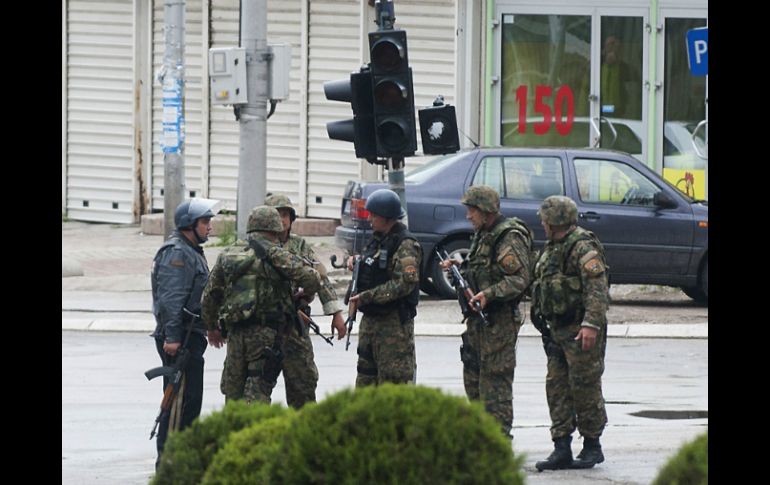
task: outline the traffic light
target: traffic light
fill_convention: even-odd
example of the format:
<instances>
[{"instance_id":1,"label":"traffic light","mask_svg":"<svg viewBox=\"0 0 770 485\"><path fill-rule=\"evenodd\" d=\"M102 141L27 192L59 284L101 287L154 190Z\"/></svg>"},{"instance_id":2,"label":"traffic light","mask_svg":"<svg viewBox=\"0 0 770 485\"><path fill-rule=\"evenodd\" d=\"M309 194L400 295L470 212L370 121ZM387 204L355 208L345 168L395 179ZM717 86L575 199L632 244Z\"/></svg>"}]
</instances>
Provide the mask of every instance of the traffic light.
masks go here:
<instances>
[{"instance_id":1,"label":"traffic light","mask_svg":"<svg viewBox=\"0 0 770 485\"><path fill-rule=\"evenodd\" d=\"M374 133L376 144L376 154L380 157L404 157L414 155L417 148L414 109L414 101L412 71L408 64L406 31L393 29L369 32L371 83L371 90L373 101Z\"/></svg>"},{"instance_id":2,"label":"traffic light","mask_svg":"<svg viewBox=\"0 0 770 485\"><path fill-rule=\"evenodd\" d=\"M442 154L455 153L460 150L456 115L454 106L444 104L443 96L438 95L433 103L433 106L419 110L418 113L423 151L424 155L435 154Z\"/></svg>"},{"instance_id":3,"label":"traffic light","mask_svg":"<svg viewBox=\"0 0 770 485\"><path fill-rule=\"evenodd\" d=\"M326 124L329 138L339 140L353 142L357 158L366 158L371 164L377 155L374 131L374 121L372 107L372 87L371 74L368 67L362 67L359 72L351 72L349 79L324 82L324 92L327 99L339 101L350 102L354 117L350 119L330 122Z\"/></svg>"}]
</instances>

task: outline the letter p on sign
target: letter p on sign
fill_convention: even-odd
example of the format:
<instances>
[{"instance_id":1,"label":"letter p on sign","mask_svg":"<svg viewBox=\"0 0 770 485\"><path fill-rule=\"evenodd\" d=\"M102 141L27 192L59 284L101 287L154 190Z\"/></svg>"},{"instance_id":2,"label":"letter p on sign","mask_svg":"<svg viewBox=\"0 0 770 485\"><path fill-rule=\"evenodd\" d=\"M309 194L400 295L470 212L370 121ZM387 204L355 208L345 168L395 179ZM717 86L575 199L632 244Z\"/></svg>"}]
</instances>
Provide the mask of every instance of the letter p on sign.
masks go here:
<instances>
[{"instance_id":1,"label":"letter p on sign","mask_svg":"<svg viewBox=\"0 0 770 485\"><path fill-rule=\"evenodd\" d=\"M708 27L693 29L687 32L686 38L689 68L693 76L704 76L708 74Z\"/></svg>"}]
</instances>

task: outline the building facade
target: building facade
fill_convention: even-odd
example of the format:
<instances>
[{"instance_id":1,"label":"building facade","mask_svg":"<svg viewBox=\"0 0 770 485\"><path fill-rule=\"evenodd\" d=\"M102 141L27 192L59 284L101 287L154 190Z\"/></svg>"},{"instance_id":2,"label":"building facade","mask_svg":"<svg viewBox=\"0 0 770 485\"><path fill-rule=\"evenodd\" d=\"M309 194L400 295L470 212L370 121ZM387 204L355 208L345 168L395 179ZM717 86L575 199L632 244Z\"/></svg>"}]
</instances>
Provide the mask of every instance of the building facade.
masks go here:
<instances>
[{"instance_id":1,"label":"building facade","mask_svg":"<svg viewBox=\"0 0 770 485\"><path fill-rule=\"evenodd\" d=\"M430 105L437 94L456 107L462 144L543 145L612 147L632 153L692 195L706 199L707 143L707 78L689 73L685 35L691 29L708 26L706 1L631 1L395 0L396 26L407 31L417 110ZM163 210L163 155L160 144L162 117L161 89L156 78L164 52L163 0L62 0L62 212L73 220L136 223L142 214ZM325 100L323 82L343 78L369 60L367 33L376 29L373 6L366 0L268 0L268 42L291 44L292 57L290 99L280 103L267 124L267 190L287 194L297 205L300 216L337 219L344 185L353 178L383 179L382 169L355 158L352 144L328 139L325 123L352 116L348 104ZM225 209L236 209L239 126L230 107L209 105L208 48L238 46L239 0L187 0L185 26L185 195L223 199ZM433 157L408 157L407 172Z\"/></svg>"}]
</instances>

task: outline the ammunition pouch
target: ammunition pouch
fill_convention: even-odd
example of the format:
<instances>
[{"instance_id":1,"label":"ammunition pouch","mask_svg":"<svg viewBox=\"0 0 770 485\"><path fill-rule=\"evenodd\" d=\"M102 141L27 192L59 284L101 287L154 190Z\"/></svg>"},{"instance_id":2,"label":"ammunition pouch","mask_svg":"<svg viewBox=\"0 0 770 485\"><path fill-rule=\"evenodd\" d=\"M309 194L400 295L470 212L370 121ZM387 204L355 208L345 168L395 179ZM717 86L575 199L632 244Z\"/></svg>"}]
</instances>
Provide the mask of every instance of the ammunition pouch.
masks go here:
<instances>
[{"instance_id":1,"label":"ammunition pouch","mask_svg":"<svg viewBox=\"0 0 770 485\"><path fill-rule=\"evenodd\" d=\"M262 355L264 356L262 365L261 374L262 379L271 383L275 383L279 374L281 373L283 358L283 354L279 348L265 347L263 350Z\"/></svg>"},{"instance_id":2,"label":"ammunition pouch","mask_svg":"<svg viewBox=\"0 0 770 485\"><path fill-rule=\"evenodd\" d=\"M478 372L480 368L476 353L472 348L470 344L468 334L464 332L461 336L462 340L462 344L460 348L460 356L465 368Z\"/></svg>"},{"instance_id":3,"label":"ammunition pouch","mask_svg":"<svg viewBox=\"0 0 770 485\"><path fill-rule=\"evenodd\" d=\"M368 364L372 365L372 368L366 365L362 366L360 362L357 366L357 372L360 374L370 376L377 376L378 372L371 347L370 345L365 347L357 347L357 353L364 362Z\"/></svg>"}]
</instances>

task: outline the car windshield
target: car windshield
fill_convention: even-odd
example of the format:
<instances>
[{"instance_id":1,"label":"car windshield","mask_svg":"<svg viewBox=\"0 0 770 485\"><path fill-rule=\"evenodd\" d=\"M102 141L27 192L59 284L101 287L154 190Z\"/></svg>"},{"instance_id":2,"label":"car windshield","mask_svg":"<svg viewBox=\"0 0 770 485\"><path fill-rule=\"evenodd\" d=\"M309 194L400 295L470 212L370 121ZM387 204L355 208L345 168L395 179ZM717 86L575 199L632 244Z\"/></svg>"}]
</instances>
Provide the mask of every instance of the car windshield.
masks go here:
<instances>
[{"instance_id":1,"label":"car windshield","mask_svg":"<svg viewBox=\"0 0 770 485\"><path fill-rule=\"evenodd\" d=\"M439 157L421 166L416 168L405 175L405 181L412 183L421 183L433 177L433 175L442 170L447 166L452 164L456 160L466 155L468 152L462 152L458 153Z\"/></svg>"}]
</instances>

